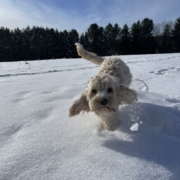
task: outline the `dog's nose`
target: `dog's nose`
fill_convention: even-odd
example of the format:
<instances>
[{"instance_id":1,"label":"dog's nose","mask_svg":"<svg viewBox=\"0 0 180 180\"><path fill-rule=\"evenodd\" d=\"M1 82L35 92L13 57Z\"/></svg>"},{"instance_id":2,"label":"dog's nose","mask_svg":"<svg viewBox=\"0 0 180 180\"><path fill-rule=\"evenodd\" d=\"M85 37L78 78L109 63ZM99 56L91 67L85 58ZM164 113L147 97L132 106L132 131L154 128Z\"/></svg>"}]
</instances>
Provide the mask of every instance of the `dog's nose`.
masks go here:
<instances>
[{"instance_id":1,"label":"dog's nose","mask_svg":"<svg viewBox=\"0 0 180 180\"><path fill-rule=\"evenodd\" d=\"M101 100L101 105L105 106L106 104L107 106L108 100L105 98Z\"/></svg>"}]
</instances>

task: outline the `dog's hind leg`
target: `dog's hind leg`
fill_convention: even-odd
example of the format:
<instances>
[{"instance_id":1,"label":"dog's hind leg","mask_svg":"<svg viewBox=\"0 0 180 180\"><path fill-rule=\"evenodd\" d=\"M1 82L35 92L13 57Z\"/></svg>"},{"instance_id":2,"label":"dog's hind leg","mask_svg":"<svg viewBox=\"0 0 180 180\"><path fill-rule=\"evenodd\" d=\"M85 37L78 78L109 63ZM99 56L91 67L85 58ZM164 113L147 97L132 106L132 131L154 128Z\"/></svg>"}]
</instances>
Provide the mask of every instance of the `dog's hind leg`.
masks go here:
<instances>
[{"instance_id":1,"label":"dog's hind leg","mask_svg":"<svg viewBox=\"0 0 180 180\"><path fill-rule=\"evenodd\" d=\"M77 49L78 55L87 60L97 65L101 65L101 63L102 63L104 59L100 57L93 53L86 51L80 43L75 43Z\"/></svg>"}]
</instances>

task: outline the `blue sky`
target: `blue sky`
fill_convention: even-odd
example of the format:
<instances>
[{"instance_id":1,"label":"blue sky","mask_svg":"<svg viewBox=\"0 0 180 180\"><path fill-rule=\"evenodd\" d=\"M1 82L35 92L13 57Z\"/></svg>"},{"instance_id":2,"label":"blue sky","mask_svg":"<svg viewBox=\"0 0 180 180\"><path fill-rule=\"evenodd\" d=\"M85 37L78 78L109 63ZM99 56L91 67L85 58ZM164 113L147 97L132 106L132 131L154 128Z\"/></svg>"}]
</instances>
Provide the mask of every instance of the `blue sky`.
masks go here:
<instances>
[{"instance_id":1,"label":"blue sky","mask_svg":"<svg viewBox=\"0 0 180 180\"><path fill-rule=\"evenodd\" d=\"M0 27L4 26L13 29L17 27L24 28L28 25L32 27L33 25L38 26L57 28L59 31L75 29L79 32L85 32L91 23L96 23L100 26L104 27L109 23L113 24L118 23L122 27L126 22L130 27L134 23L147 17L153 19L154 23L160 23L163 21L168 21L172 20L175 21L180 15L180 0L93 0L28 0L0 0Z\"/></svg>"}]
</instances>

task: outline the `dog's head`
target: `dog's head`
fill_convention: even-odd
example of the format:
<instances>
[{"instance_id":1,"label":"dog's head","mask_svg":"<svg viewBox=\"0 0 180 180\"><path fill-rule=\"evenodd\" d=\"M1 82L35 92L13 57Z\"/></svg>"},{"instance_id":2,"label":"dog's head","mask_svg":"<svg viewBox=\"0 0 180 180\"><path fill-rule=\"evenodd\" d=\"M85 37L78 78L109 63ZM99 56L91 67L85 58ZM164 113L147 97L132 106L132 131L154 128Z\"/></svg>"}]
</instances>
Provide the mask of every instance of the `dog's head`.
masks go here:
<instances>
[{"instance_id":1,"label":"dog's head","mask_svg":"<svg viewBox=\"0 0 180 180\"><path fill-rule=\"evenodd\" d=\"M112 77L106 74L104 75L98 75L90 79L90 80L84 91L78 100L76 100L72 106L71 105L69 116L73 116L78 114L82 111L88 112L91 111L95 112L97 114L103 114L112 113L118 110L118 105L122 102L130 103L135 100L137 96L136 92L123 85L121 85L117 86L117 85Z\"/></svg>"}]
</instances>

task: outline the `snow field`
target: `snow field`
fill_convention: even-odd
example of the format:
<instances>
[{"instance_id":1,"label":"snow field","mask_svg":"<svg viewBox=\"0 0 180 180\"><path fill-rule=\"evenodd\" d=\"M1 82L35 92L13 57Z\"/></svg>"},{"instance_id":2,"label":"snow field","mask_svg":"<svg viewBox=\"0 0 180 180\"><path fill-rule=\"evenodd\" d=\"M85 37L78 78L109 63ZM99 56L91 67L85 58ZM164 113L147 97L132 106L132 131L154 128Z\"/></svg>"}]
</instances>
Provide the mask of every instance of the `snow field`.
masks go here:
<instances>
[{"instance_id":1,"label":"snow field","mask_svg":"<svg viewBox=\"0 0 180 180\"><path fill-rule=\"evenodd\" d=\"M104 131L98 133L98 119L91 113L81 115L71 118L68 117L68 110L74 100L78 98L90 77L97 73L98 67L82 59L68 59L36 61L21 62L0 63L0 92L1 96L0 107L0 179L5 180L19 180L21 179L32 180L87 179L98 179L107 180L111 179L136 180L144 180L165 179L177 180L180 176L180 80L180 54L165 54L161 55L153 55L123 56L121 57L129 66L133 75L133 81L130 87L138 91L138 102L128 105L122 105L120 108L121 126L114 132Z\"/></svg>"}]
</instances>

